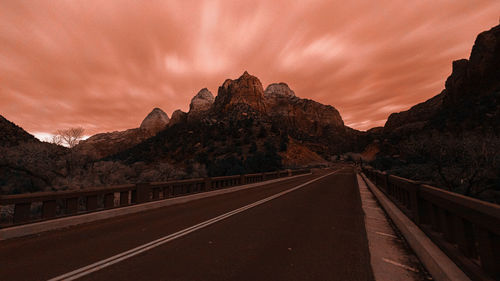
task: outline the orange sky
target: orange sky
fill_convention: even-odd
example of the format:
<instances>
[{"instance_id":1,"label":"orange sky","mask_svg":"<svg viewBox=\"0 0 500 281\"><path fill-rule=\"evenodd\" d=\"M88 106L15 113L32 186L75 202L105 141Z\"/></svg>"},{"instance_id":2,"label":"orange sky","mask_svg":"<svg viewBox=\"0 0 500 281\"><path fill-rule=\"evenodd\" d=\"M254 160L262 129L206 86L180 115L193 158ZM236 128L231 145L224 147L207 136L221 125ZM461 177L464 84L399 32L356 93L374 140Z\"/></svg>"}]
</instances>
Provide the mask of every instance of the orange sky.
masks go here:
<instances>
[{"instance_id":1,"label":"orange sky","mask_svg":"<svg viewBox=\"0 0 500 281\"><path fill-rule=\"evenodd\" d=\"M337 107L347 125L362 130L382 125L390 113L404 110L441 92L454 60L468 57L477 34L499 23L500 0L435 0L281 1L105 1L101 0L71 1L36 1L6 0L0 2L0 114L32 133L49 133L61 128L80 125L86 128L88 134L138 127L143 118L155 107L160 107L170 116L175 109L187 110L191 98L201 88L208 87L214 94L226 78L237 78L245 70L261 79L264 86L274 82L287 82L299 97L308 98Z\"/></svg>"}]
</instances>

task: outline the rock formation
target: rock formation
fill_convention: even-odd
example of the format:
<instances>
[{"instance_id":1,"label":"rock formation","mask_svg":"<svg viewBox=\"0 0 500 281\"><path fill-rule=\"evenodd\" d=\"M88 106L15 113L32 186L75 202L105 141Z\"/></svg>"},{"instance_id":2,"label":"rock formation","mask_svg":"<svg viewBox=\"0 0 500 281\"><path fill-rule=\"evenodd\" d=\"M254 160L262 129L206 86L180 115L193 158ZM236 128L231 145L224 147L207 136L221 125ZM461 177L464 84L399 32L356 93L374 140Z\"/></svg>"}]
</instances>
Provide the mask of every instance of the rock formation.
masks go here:
<instances>
[{"instance_id":1,"label":"rock formation","mask_svg":"<svg viewBox=\"0 0 500 281\"><path fill-rule=\"evenodd\" d=\"M217 113L222 113L227 112L228 109L237 105L242 104L249 107L254 110L260 112L266 112L266 108L264 100L264 92L262 84L258 78L249 74L245 71L242 76L235 80L228 79L219 87L217 96L214 103L214 108Z\"/></svg>"},{"instance_id":2,"label":"rock formation","mask_svg":"<svg viewBox=\"0 0 500 281\"><path fill-rule=\"evenodd\" d=\"M198 92L191 100L190 105L190 109L188 113L188 120L198 119L207 113L208 113L211 108L213 104L215 99L211 92L206 88L204 88Z\"/></svg>"},{"instance_id":3,"label":"rock formation","mask_svg":"<svg viewBox=\"0 0 500 281\"><path fill-rule=\"evenodd\" d=\"M343 130L344 124L339 112L333 107L329 105L325 105L308 99L301 99L295 96L294 91L289 88L287 84L283 83L268 85L265 92L266 99L265 99L270 115L274 118L282 120L290 125L300 129L313 135L323 134L323 130L327 127L339 130Z\"/></svg>"},{"instance_id":4,"label":"rock formation","mask_svg":"<svg viewBox=\"0 0 500 281\"><path fill-rule=\"evenodd\" d=\"M172 113L172 117L171 117L169 125L171 126L172 125L186 122L187 120L187 113L184 112L180 110L177 110Z\"/></svg>"},{"instance_id":5,"label":"rock formation","mask_svg":"<svg viewBox=\"0 0 500 281\"><path fill-rule=\"evenodd\" d=\"M94 158L98 159L112 155L129 148L155 135L169 124L169 119L166 113L162 110L158 108L154 108L146 117L142 122L139 128L136 128L127 130L96 134L85 140L82 140L75 148L76 151L93 157Z\"/></svg>"},{"instance_id":6,"label":"rock formation","mask_svg":"<svg viewBox=\"0 0 500 281\"><path fill-rule=\"evenodd\" d=\"M154 108L147 116L142 122L140 126L140 129L145 131L149 133L151 136L154 135L165 128L168 124L169 122L169 118L167 114L162 110L159 108Z\"/></svg>"},{"instance_id":7,"label":"rock formation","mask_svg":"<svg viewBox=\"0 0 500 281\"><path fill-rule=\"evenodd\" d=\"M264 93L265 97L270 99L275 98L283 97L284 98L291 98L295 97L295 92L291 90L287 84L282 82L280 83L274 83L269 85L266 89Z\"/></svg>"}]
</instances>

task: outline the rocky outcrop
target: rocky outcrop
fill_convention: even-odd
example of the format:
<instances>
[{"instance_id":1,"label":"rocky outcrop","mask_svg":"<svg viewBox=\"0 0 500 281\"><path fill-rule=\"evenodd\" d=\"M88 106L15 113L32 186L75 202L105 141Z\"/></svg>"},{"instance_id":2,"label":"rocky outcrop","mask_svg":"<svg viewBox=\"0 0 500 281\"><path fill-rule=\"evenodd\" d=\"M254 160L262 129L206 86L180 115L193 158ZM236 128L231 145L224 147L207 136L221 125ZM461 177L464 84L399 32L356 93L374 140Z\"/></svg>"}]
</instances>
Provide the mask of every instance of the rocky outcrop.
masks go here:
<instances>
[{"instance_id":1,"label":"rocky outcrop","mask_svg":"<svg viewBox=\"0 0 500 281\"><path fill-rule=\"evenodd\" d=\"M295 97L295 92L291 90L287 84L282 82L280 83L274 83L269 85L266 89L264 93L265 97L269 99L278 98L291 98Z\"/></svg>"},{"instance_id":2,"label":"rocky outcrop","mask_svg":"<svg viewBox=\"0 0 500 281\"><path fill-rule=\"evenodd\" d=\"M165 128L168 124L169 122L169 118L167 114L162 110L159 108L154 108L147 116L142 122L140 126L140 129L147 132L150 136L154 135Z\"/></svg>"},{"instance_id":3,"label":"rocky outcrop","mask_svg":"<svg viewBox=\"0 0 500 281\"><path fill-rule=\"evenodd\" d=\"M187 121L187 113L180 110L177 110L172 113L172 117L171 117L169 125L171 126L175 124L184 123Z\"/></svg>"},{"instance_id":4,"label":"rocky outcrop","mask_svg":"<svg viewBox=\"0 0 500 281\"><path fill-rule=\"evenodd\" d=\"M208 113L211 108L213 104L215 99L211 92L206 88L203 88L203 89L199 91L197 95L194 96L191 100L190 105L190 109L188 113L188 120L191 120L198 119Z\"/></svg>"},{"instance_id":5,"label":"rocky outcrop","mask_svg":"<svg viewBox=\"0 0 500 281\"><path fill-rule=\"evenodd\" d=\"M32 135L27 132L23 129L7 119L0 115L0 147L7 147L19 145L19 144L29 142L38 142L38 140Z\"/></svg>"},{"instance_id":6,"label":"rocky outcrop","mask_svg":"<svg viewBox=\"0 0 500 281\"><path fill-rule=\"evenodd\" d=\"M264 100L264 92L262 84L258 78L249 74L245 71L242 76L235 80L228 79L219 87L217 96L214 103L214 110L218 113L223 113L228 111L232 107L239 105L247 106L254 110L262 113L266 112L266 108Z\"/></svg>"},{"instance_id":7,"label":"rocky outcrop","mask_svg":"<svg viewBox=\"0 0 500 281\"><path fill-rule=\"evenodd\" d=\"M303 99L296 97L294 91L289 88L287 84L283 83L272 84L267 87L265 92L266 100L266 105L272 118L282 120L291 126L295 127L312 135L319 135L323 134L325 129L343 129L344 125L343 121L338 111L333 107L329 105L325 105L308 99Z\"/></svg>"},{"instance_id":8,"label":"rocky outcrop","mask_svg":"<svg viewBox=\"0 0 500 281\"><path fill-rule=\"evenodd\" d=\"M82 140L74 149L79 152L97 159L103 158L117 153L127 149L155 135L160 131L166 128L169 123L168 115L162 110L158 108L154 108L146 117L142 122L139 128L136 128L127 130L96 134L85 140Z\"/></svg>"},{"instance_id":9,"label":"rocky outcrop","mask_svg":"<svg viewBox=\"0 0 500 281\"><path fill-rule=\"evenodd\" d=\"M447 80L445 85L446 96L444 100L445 107L454 106L462 106L465 101L478 98L482 96L487 95L500 90L500 26L496 26L490 30L481 33L477 37L470 56L469 60L464 59L453 62L453 71L451 75Z\"/></svg>"}]
</instances>

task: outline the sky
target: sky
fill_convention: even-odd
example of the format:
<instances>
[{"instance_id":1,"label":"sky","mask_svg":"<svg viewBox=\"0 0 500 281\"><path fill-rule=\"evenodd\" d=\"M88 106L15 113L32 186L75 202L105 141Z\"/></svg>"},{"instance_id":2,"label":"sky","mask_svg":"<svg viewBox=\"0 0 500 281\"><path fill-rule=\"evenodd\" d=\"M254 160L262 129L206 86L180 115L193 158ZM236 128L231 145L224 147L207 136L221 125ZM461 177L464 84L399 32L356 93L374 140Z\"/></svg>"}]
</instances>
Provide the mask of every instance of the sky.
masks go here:
<instances>
[{"instance_id":1,"label":"sky","mask_svg":"<svg viewBox=\"0 0 500 281\"><path fill-rule=\"evenodd\" d=\"M476 36L499 23L500 0L428 0L286 1L282 0L220 1L131 1L91 0L79 1L5 0L0 2L0 114L37 136L45 136L59 129L83 125L87 135L138 127L145 116L156 106L162 109L170 116L175 109L188 110L190 99L205 86L215 95L226 78L236 79L246 70L259 78L264 86L276 82L286 82L298 96L331 105L338 109L346 125L361 130L383 125L390 113L404 110L437 94L444 88L444 82L450 73L453 60L468 58Z\"/></svg>"}]
</instances>

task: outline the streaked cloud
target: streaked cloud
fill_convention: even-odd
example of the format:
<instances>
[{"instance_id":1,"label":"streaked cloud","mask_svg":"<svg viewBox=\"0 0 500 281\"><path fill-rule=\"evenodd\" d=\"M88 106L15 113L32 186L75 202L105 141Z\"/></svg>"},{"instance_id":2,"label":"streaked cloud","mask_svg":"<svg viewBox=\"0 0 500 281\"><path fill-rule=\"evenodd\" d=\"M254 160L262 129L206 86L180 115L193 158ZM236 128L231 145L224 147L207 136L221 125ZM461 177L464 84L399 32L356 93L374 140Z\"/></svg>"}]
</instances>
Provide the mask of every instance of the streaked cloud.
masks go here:
<instances>
[{"instance_id":1,"label":"streaked cloud","mask_svg":"<svg viewBox=\"0 0 500 281\"><path fill-rule=\"evenodd\" d=\"M160 107L170 115L175 109L187 110L189 101L201 88L208 87L214 94L226 78L236 78L245 70L259 77L264 85L274 82L287 82L300 97L309 98L334 106L339 110L346 124L362 130L382 125L391 112L403 110L440 92L451 69L451 61L468 56L477 34L497 24L500 2L487 0L358 1L132 1L36 1L9 0L0 2L0 114L31 132L40 134L71 126L84 126L90 134L136 127L153 107Z\"/></svg>"}]
</instances>

